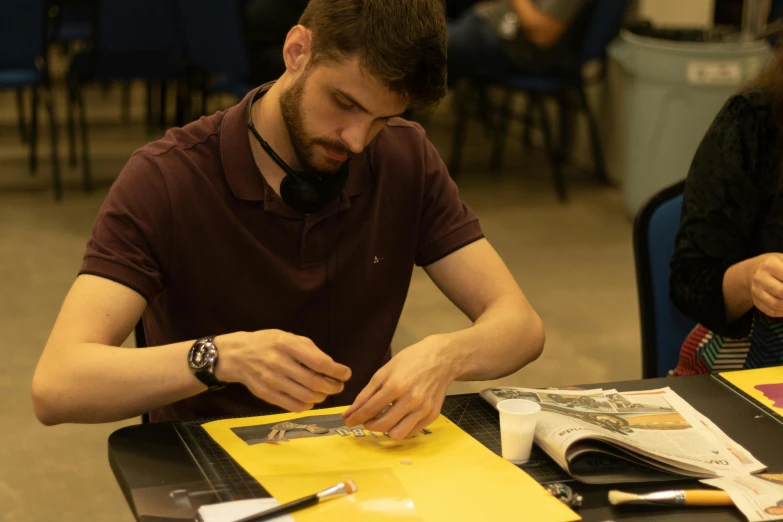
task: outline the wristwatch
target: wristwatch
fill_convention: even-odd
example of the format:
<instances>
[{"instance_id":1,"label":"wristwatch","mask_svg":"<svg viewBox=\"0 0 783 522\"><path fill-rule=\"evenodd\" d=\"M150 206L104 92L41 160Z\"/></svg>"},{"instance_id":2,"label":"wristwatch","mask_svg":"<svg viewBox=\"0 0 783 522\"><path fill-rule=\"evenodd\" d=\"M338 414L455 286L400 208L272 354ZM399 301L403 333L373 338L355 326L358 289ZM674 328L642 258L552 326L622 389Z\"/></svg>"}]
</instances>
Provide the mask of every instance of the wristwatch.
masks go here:
<instances>
[{"instance_id":1,"label":"wristwatch","mask_svg":"<svg viewBox=\"0 0 783 522\"><path fill-rule=\"evenodd\" d=\"M217 390L225 387L227 383L218 380L215 374L218 358L218 349L213 340L212 336L199 338L191 348L188 355L188 364L190 369L199 380L206 385L211 390Z\"/></svg>"}]
</instances>

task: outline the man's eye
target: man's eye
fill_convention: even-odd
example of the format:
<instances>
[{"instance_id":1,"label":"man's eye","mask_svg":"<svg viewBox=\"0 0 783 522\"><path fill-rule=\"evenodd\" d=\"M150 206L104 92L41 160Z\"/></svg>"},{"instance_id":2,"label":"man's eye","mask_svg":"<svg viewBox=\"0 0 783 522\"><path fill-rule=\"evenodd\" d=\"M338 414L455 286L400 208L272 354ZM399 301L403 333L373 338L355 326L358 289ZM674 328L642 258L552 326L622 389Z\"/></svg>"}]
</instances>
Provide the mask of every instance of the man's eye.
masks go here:
<instances>
[{"instance_id":1,"label":"man's eye","mask_svg":"<svg viewBox=\"0 0 783 522\"><path fill-rule=\"evenodd\" d=\"M352 112L356 110L356 106L355 105L347 104L342 102L338 99L335 98L335 103L341 111L342 110L348 112Z\"/></svg>"}]
</instances>

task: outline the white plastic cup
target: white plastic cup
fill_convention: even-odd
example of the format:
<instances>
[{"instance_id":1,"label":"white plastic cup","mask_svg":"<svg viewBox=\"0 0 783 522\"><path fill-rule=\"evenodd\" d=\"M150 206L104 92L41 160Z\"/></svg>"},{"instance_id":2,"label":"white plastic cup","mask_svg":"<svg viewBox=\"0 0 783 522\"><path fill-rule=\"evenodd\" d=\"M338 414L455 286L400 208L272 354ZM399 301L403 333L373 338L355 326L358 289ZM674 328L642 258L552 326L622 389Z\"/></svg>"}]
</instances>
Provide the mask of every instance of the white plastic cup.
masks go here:
<instances>
[{"instance_id":1,"label":"white plastic cup","mask_svg":"<svg viewBox=\"0 0 783 522\"><path fill-rule=\"evenodd\" d=\"M500 423L502 454L503 458L515 464L523 464L528 462L531 453L537 419L541 409L538 403L525 399L508 399L500 402L497 407L500 414Z\"/></svg>"}]
</instances>

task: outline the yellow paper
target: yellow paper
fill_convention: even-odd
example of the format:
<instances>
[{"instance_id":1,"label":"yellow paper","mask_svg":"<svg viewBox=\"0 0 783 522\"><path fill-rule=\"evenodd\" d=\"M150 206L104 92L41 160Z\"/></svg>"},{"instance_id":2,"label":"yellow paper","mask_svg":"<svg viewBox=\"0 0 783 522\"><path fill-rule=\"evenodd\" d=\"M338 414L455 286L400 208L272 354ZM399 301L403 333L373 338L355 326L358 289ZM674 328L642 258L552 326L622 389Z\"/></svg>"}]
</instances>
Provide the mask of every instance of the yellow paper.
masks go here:
<instances>
[{"instance_id":1,"label":"yellow paper","mask_svg":"<svg viewBox=\"0 0 783 522\"><path fill-rule=\"evenodd\" d=\"M719 375L760 403L779 414L783 415L783 366L766 368L719 373Z\"/></svg>"},{"instance_id":2,"label":"yellow paper","mask_svg":"<svg viewBox=\"0 0 783 522\"><path fill-rule=\"evenodd\" d=\"M346 408L331 408L305 414L284 414L262 417L230 419L203 424L207 433L252 476L280 502L296 499L345 480L348 475L354 474L362 503L342 498L314 508L312 513L294 513L296 520L334 521L380 519L380 512L369 515L362 506L372 505L381 506L390 499L411 500L417 517L427 522L465 520L503 520L521 518L543 522L576 521L579 517L517 467L497 456L442 415L428 429L430 434L421 434L398 443L385 436L360 429L336 433L341 423L339 415ZM386 512L382 520L417 520L409 510L393 509ZM292 421L299 427L283 432L287 441L267 442L282 436L271 428L285 421ZM398 480L378 480L387 472ZM313 431L330 431L326 433L309 433L307 426Z\"/></svg>"}]
</instances>

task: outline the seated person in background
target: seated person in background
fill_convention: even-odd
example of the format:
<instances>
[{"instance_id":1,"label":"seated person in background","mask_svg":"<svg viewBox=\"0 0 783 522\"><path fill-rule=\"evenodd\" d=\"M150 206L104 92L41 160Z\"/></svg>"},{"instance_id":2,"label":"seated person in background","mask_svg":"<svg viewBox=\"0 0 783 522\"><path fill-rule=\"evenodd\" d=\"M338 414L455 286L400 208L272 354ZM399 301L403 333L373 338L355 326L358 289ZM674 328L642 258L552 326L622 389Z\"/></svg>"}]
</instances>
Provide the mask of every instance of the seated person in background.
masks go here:
<instances>
[{"instance_id":1,"label":"seated person in background","mask_svg":"<svg viewBox=\"0 0 783 522\"><path fill-rule=\"evenodd\" d=\"M487 380L510 374L535 359L544 347L543 325L498 255L484 238L475 214L464 204L439 155L419 125L394 117L413 104L427 105L441 100L446 92L446 23L443 0L311 0L298 25L288 31L283 48L286 70L276 83L252 91L238 105L175 130L135 152L113 185L96 220L80 273L65 299L31 383L35 413L44 424L112 422L149 412L152 421L307 410L315 405L352 405L344 414L346 424L384 432L398 440L419 432L438 416L449 384L455 380ZM390 345L405 301L414 265L423 266L438 288L474 322L466 329L427 336L390 359ZM149 348L118 349L142 315Z\"/></svg>"},{"instance_id":2,"label":"seated person in background","mask_svg":"<svg viewBox=\"0 0 783 522\"><path fill-rule=\"evenodd\" d=\"M519 73L556 73L573 70L579 66L580 49L590 17L594 0L490 0L476 4L471 11L449 25L448 50L448 69L450 81L464 77L481 77L496 78Z\"/></svg>"},{"instance_id":3,"label":"seated person in background","mask_svg":"<svg viewBox=\"0 0 783 522\"><path fill-rule=\"evenodd\" d=\"M772 66L761 78L727 101L707 132L695 155L686 181L681 222L671 263L670 292L672 301L683 313L699 323L683 345L675 375L688 375L735 369L783 365L783 221L782 162L783 156L783 51L779 51Z\"/></svg>"}]
</instances>

